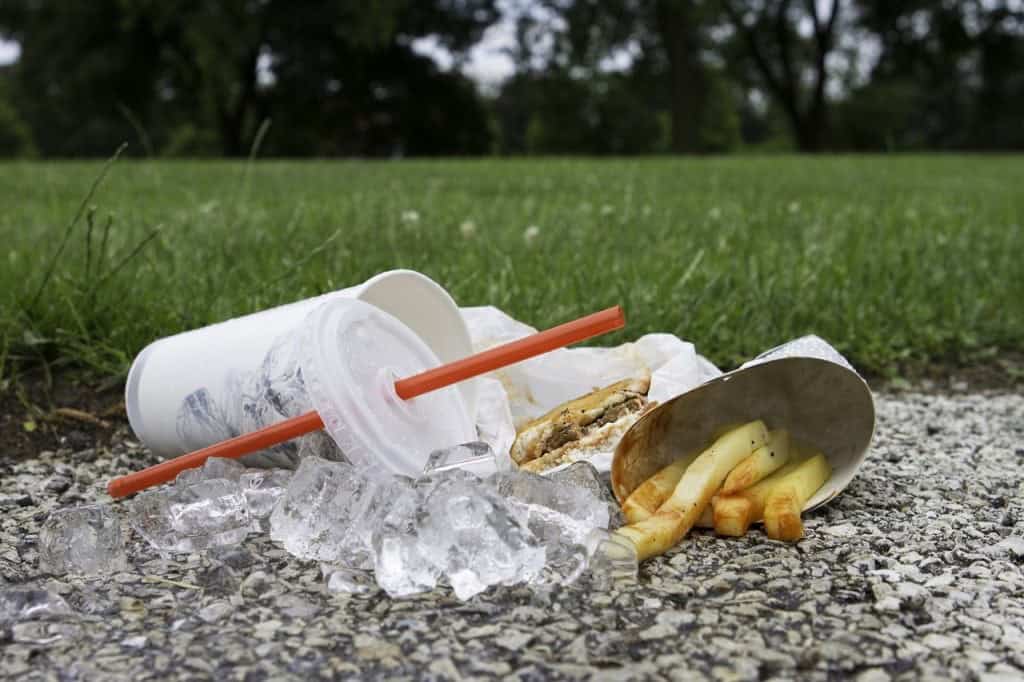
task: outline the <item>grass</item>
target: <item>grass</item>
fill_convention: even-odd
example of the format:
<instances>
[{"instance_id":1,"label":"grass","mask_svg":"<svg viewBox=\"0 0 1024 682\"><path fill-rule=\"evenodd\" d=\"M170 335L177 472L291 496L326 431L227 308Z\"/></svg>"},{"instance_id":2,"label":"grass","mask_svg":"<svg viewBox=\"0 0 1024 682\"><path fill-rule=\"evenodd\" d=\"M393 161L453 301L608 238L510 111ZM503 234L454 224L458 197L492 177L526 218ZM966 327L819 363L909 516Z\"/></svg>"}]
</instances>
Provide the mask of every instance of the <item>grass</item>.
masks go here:
<instances>
[{"instance_id":1,"label":"grass","mask_svg":"<svg viewBox=\"0 0 1024 682\"><path fill-rule=\"evenodd\" d=\"M35 361L88 367L112 377L123 375L135 353L151 339L361 281L376 272L397 267L417 268L442 283L462 305L493 304L540 328L619 302L627 310L628 329L602 341L614 344L650 331L670 331L695 342L699 350L726 367L794 336L814 332L828 338L865 371L884 374L936 362L980 363L1006 350L1024 350L1024 159L1018 157L931 156L783 158L350 162L116 162L90 197L103 163L0 163L0 374ZM524 235L529 225L539 228L531 244Z\"/></svg>"}]
</instances>

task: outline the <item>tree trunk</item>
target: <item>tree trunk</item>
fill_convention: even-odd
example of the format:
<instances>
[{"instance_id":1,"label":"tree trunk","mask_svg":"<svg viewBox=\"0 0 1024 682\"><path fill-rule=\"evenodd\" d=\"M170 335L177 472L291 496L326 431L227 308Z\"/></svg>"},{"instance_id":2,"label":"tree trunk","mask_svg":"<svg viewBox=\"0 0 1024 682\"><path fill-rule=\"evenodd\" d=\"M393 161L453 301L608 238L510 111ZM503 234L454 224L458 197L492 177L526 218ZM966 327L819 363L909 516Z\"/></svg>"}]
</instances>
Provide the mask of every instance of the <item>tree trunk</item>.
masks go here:
<instances>
[{"instance_id":1,"label":"tree trunk","mask_svg":"<svg viewBox=\"0 0 1024 682\"><path fill-rule=\"evenodd\" d=\"M826 103L823 98L812 103L810 110L803 118L800 124L801 130L798 135L798 144L801 152L821 152L825 150L825 146L829 138L829 128Z\"/></svg>"},{"instance_id":2,"label":"tree trunk","mask_svg":"<svg viewBox=\"0 0 1024 682\"><path fill-rule=\"evenodd\" d=\"M820 132L815 125L804 119L794 127L794 135L796 144L798 151L806 153L812 153L821 151L821 137Z\"/></svg>"},{"instance_id":3,"label":"tree trunk","mask_svg":"<svg viewBox=\"0 0 1024 682\"><path fill-rule=\"evenodd\" d=\"M249 125L254 113L257 75L256 71L259 53L258 47L254 47L237 66L238 93L233 95L228 92L220 103L220 127L222 148L226 156L233 157L245 156L249 151L247 138L251 131Z\"/></svg>"},{"instance_id":4,"label":"tree trunk","mask_svg":"<svg viewBox=\"0 0 1024 682\"><path fill-rule=\"evenodd\" d=\"M738 7L727 1L722 6L734 27L744 38L755 65L763 79L767 90L784 112L798 150L802 152L821 152L828 138L828 104L825 93L827 75L826 64L827 57L833 46L834 30L840 7L838 0L832 0L827 18L820 17L816 0L805 0L805 8L813 23L813 49L814 84L806 97L802 97L799 73L793 62L792 44L794 32L790 24L790 10L793 0L782 0L775 7L771 17L762 13L761 20L753 23L757 26L773 26L771 34L775 42L778 66L769 61L769 53L764 51L757 31L745 23Z\"/></svg>"},{"instance_id":5,"label":"tree trunk","mask_svg":"<svg viewBox=\"0 0 1024 682\"><path fill-rule=\"evenodd\" d=\"M243 144L241 127L236 118L226 111L222 110L219 117L220 138L222 151L223 155L230 158L239 157L243 155Z\"/></svg>"},{"instance_id":6,"label":"tree trunk","mask_svg":"<svg viewBox=\"0 0 1024 682\"><path fill-rule=\"evenodd\" d=\"M671 116L671 151L680 154L703 152L700 131L707 99L707 80L704 68L700 61L700 38L699 23L692 0L660 0L657 5L657 18L658 30L669 61Z\"/></svg>"}]
</instances>

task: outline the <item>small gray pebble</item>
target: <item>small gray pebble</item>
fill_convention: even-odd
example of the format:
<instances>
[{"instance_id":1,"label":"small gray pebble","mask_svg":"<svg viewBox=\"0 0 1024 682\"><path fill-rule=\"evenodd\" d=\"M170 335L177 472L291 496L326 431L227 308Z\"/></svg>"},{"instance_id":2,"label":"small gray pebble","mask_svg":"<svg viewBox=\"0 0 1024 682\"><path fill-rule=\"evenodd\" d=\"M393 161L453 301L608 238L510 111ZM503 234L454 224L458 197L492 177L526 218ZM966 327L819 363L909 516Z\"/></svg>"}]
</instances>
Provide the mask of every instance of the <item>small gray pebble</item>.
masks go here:
<instances>
[{"instance_id":1,"label":"small gray pebble","mask_svg":"<svg viewBox=\"0 0 1024 682\"><path fill-rule=\"evenodd\" d=\"M70 488L73 483L72 479L66 476L60 475L55 475L48 480L45 486L45 490L52 493L59 494L66 492Z\"/></svg>"}]
</instances>

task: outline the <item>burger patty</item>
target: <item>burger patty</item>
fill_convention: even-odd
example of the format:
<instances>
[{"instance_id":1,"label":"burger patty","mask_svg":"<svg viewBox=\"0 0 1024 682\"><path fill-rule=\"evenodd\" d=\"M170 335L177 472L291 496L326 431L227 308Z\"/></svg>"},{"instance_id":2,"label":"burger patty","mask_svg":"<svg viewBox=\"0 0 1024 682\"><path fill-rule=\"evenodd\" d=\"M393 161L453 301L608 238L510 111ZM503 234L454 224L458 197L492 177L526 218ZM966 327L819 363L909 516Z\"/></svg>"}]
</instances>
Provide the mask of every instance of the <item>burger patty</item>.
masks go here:
<instances>
[{"instance_id":1,"label":"burger patty","mask_svg":"<svg viewBox=\"0 0 1024 682\"><path fill-rule=\"evenodd\" d=\"M593 428L598 428L606 424L617 421L626 414L643 410L647 403L646 397L640 396L636 396L620 404L611 407L601 416L589 426Z\"/></svg>"},{"instance_id":2,"label":"burger patty","mask_svg":"<svg viewBox=\"0 0 1024 682\"><path fill-rule=\"evenodd\" d=\"M570 423L557 425L552 433L545 439L541 448L541 454L555 449L575 440L578 440L582 435L582 430L575 424Z\"/></svg>"},{"instance_id":3,"label":"burger patty","mask_svg":"<svg viewBox=\"0 0 1024 682\"><path fill-rule=\"evenodd\" d=\"M640 396L635 396L621 403L610 406L597 418L583 426L573 423L564 423L557 425L543 443L538 454L540 456L574 441L581 439L605 425L615 422L627 414L641 411L646 405L647 400Z\"/></svg>"},{"instance_id":4,"label":"burger patty","mask_svg":"<svg viewBox=\"0 0 1024 682\"><path fill-rule=\"evenodd\" d=\"M642 411L647 405L645 394L650 382L645 380L625 380L565 403L521 428L512 450L513 459L520 465L582 440L606 426L619 421L628 415Z\"/></svg>"}]
</instances>

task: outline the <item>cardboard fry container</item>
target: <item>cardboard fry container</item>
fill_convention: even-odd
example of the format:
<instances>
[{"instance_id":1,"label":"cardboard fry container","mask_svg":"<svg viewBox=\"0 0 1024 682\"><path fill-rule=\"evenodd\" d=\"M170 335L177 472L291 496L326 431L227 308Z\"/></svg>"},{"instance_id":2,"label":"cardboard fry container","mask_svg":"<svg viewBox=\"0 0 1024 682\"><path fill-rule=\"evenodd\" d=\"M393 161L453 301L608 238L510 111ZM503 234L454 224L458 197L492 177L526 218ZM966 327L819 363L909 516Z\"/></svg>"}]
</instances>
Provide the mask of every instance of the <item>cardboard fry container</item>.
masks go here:
<instances>
[{"instance_id":1,"label":"cardboard fry container","mask_svg":"<svg viewBox=\"0 0 1024 682\"><path fill-rule=\"evenodd\" d=\"M679 457L706 448L724 428L761 418L769 428L787 428L794 439L817 448L827 457L834 473L805 506L805 511L829 502L847 486L866 457L875 427L874 400L867 384L835 349L817 336L803 337L768 351L739 368L707 382L648 411L624 434L615 451L611 472L612 489L621 504L642 482Z\"/></svg>"}]
</instances>

